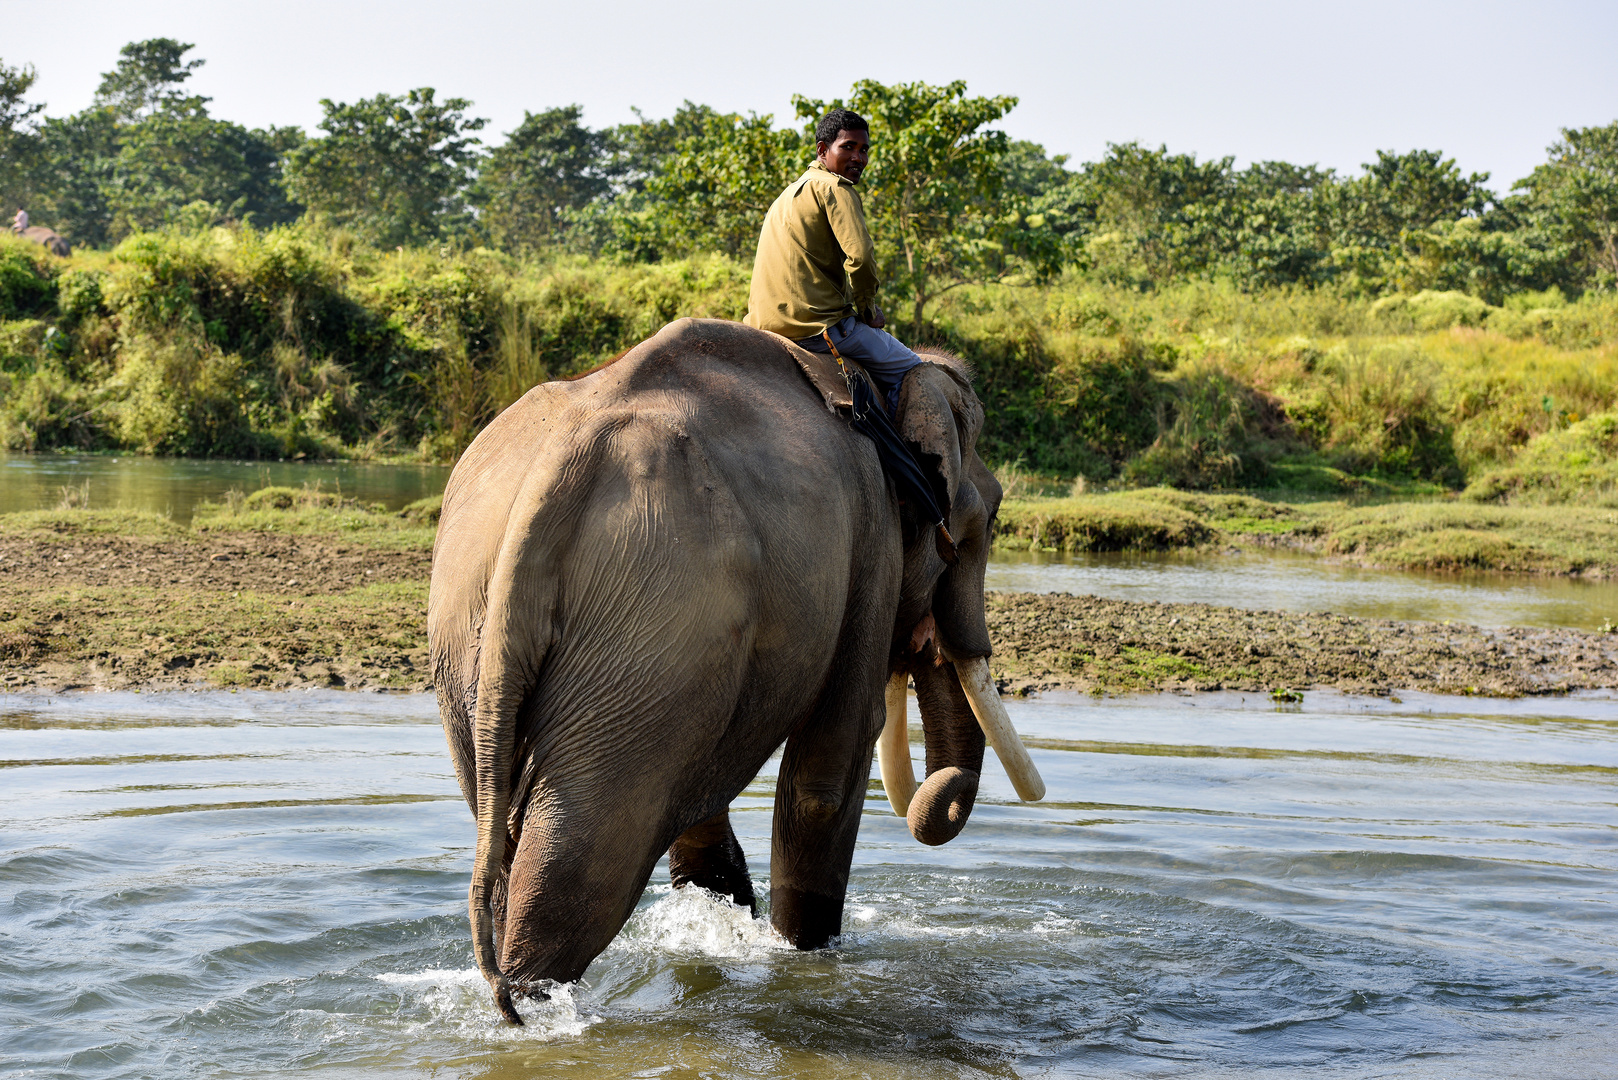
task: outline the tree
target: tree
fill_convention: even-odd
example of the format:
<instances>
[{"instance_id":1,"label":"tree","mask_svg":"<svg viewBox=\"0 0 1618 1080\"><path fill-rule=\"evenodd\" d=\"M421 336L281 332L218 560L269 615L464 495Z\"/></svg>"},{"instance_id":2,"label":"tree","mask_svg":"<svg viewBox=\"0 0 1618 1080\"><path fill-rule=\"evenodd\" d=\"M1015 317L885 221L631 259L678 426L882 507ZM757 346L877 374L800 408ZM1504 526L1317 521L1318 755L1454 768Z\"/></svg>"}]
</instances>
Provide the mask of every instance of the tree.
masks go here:
<instances>
[{"instance_id":1,"label":"tree","mask_svg":"<svg viewBox=\"0 0 1618 1080\"><path fill-rule=\"evenodd\" d=\"M293 197L334 223L353 229L369 242L388 247L436 240L471 224L466 197L479 141L472 133L485 126L486 120L464 116L472 102L455 97L437 101L433 88L419 88L401 97L383 94L351 104L322 99L324 137L309 140L291 152L286 165L287 185Z\"/></svg>"},{"instance_id":2,"label":"tree","mask_svg":"<svg viewBox=\"0 0 1618 1080\"><path fill-rule=\"evenodd\" d=\"M637 123L621 125L612 133L615 150L615 167L619 172L624 191L641 191L650 177L656 173L665 160L675 154L686 140L701 137L708 128L709 120L722 115L710 106L696 104L686 99L669 119L647 120L638 108L632 110L637 118Z\"/></svg>"},{"instance_id":3,"label":"tree","mask_svg":"<svg viewBox=\"0 0 1618 1080\"><path fill-rule=\"evenodd\" d=\"M7 212L27 201L39 155L39 141L34 119L44 108L43 104L26 102L25 97L38 77L32 66L9 67L0 61L0 208Z\"/></svg>"},{"instance_id":4,"label":"tree","mask_svg":"<svg viewBox=\"0 0 1618 1080\"><path fill-rule=\"evenodd\" d=\"M1234 194L1231 157L1198 163L1194 155L1169 153L1165 145L1153 150L1134 142L1110 145L1102 160L1085 166L1082 173L1093 219L1092 234L1085 247L1089 263L1107 277L1131 283L1162 284L1176 277L1206 270L1217 258L1225 234L1238 216L1231 204Z\"/></svg>"},{"instance_id":5,"label":"tree","mask_svg":"<svg viewBox=\"0 0 1618 1080\"><path fill-rule=\"evenodd\" d=\"M772 116L721 114L709 111L700 117L695 131L679 139L671 152L661 158L645 182L645 191L654 208L653 215L667 246L675 250L719 250L734 255L752 252L768 209L780 192L810 164L814 150L796 129L774 129Z\"/></svg>"},{"instance_id":6,"label":"tree","mask_svg":"<svg viewBox=\"0 0 1618 1080\"><path fill-rule=\"evenodd\" d=\"M303 139L300 131L290 128L255 131L209 116L202 98L166 99L160 109L122 132L121 144L103 188L113 220L111 231L117 237L140 229L153 229L178 221L183 210L193 223L238 220L269 226L295 220L299 209L288 200L280 178L282 157Z\"/></svg>"},{"instance_id":7,"label":"tree","mask_svg":"<svg viewBox=\"0 0 1618 1080\"><path fill-rule=\"evenodd\" d=\"M1462 175L1454 162L1439 151L1415 150L1402 154L1378 150L1376 162L1363 165L1363 175L1321 189L1319 204L1325 230L1329 236L1332 271L1349 289L1373 294L1389 288L1400 275L1401 260L1418 253L1406 241L1441 223L1481 216L1494 198L1485 185L1489 174Z\"/></svg>"},{"instance_id":8,"label":"tree","mask_svg":"<svg viewBox=\"0 0 1618 1080\"><path fill-rule=\"evenodd\" d=\"M921 327L927 304L945 292L969 282L1000 279L1021 271L1046 272L1055 268L1059 249L1055 234L1029 220L1027 201L1018 191L1007 191L1004 161L1012 146L1005 133L984 128L1003 117L1017 103L1015 96L968 97L964 80L937 87L921 82L887 86L869 79L854 84L847 105L871 123L872 161L861 182L885 286L909 298L912 333ZM810 123L841 102L826 102L795 96L798 116Z\"/></svg>"},{"instance_id":9,"label":"tree","mask_svg":"<svg viewBox=\"0 0 1618 1080\"><path fill-rule=\"evenodd\" d=\"M471 199L480 210L480 223L496 245L507 249L534 248L554 241L562 229L567 210L578 210L609 193L625 166L613 156L618 144L610 131L593 131L581 125L582 106L574 105L534 113L525 112L524 122L484 159Z\"/></svg>"},{"instance_id":10,"label":"tree","mask_svg":"<svg viewBox=\"0 0 1618 1080\"><path fill-rule=\"evenodd\" d=\"M34 172L34 200L40 204L40 217L78 246L103 246L111 240L111 216L106 195L118 149L119 132L116 116L110 108L93 107L68 117L46 119L40 129L40 153Z\"/></svg>"},{"instance_id":11,"label":"tree","mask_svg":"<svg viewBox=\"0 0 1618 1080\"><path fill-rule=\"evenodd\" d=\"M95 105L112 109L121 120L133 122L151 114L166 105L187 97L177 88L204 64L204 60L183 61L183 54L195 46L169 38L156 38L127 44L120 51L120 60L113 71L104 74L95 95Z\"/></svg>"},{"instance_id":12,"label":"tree","mask_svg":"<svg viewBox=\"0 0 1618 1080\"><path fill-rule=\"evenodd\" d=\"M1579 261L1609 288L1618 283L1618 121L1605 126L1562 130L1562 138L1547 149L1550 159L1513 187L1524 191L1541 224L1573 246Z\"/></svg>"}]
</instances>

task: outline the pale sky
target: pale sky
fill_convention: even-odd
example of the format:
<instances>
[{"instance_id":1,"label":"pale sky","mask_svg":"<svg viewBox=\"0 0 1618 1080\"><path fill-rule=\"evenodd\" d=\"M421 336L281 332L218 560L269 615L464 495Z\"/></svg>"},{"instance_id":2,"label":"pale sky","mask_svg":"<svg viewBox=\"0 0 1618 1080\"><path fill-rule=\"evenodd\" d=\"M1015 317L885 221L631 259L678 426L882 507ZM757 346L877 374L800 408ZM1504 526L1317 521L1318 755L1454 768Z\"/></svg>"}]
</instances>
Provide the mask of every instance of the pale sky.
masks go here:
<instances>
[{"instance_id":1,"label":"pale sky","mask_svg":"<svg viewBox=\"0 0 1618 1080\"><path fill-rule=\"evenodd\" d=\"M284 0L254 4L192 0L0 0L0 60L37 67L35 95L57 116L83 108L125 42L164 35L193 43L206 64L189 85L213 99L213 114L252 126L295 124L314 130L323 96L343 101L430 85L442 95L471 98L492 142L520 122L523 112L578 102L590 127L626 122L637 105L649 116L667 116L683 99L789 120L793 92L824 98L840 95L858 78L941 83L963 77L974 94L1016 94L1021 100L1002 128L1081 161L1099 158L1107 143L1133 140L1208 157L1317 163L1353 173L1379 149L1441 149L1467 171L1490 171L1497 191L1529 172L1561 129L1618 120L1618 3L1613 0L1317 3L985 2L754 4L717 0L538 3L513 0Z\"/></svg>"}]
</instances>

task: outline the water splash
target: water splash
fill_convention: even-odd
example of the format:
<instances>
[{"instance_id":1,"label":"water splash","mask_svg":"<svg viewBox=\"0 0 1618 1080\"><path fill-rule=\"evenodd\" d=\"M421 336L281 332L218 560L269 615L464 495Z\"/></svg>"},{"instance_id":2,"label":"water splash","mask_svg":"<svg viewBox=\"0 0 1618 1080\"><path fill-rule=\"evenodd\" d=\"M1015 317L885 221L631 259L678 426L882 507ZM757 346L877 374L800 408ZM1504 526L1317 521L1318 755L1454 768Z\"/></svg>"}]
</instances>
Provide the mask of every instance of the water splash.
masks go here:
<instances>
[{"instance_id":1,"label":"water splash","mask_svg":"<svg viewBox=\"0 0 1618 1080\"><path fill-rule=\"evenodd\" d=\"M489 1041L520 1042L546 1042L580 1036L601 1017L580 1012L571 983L551 986L548 1000L516 998L516 1006L525 1023L520 1029L502 1024L494 1008L487 984L475 968L456 970L433 969L411 973L384 973L376 976L377 981L401 988L401 1014L414 1019L404 1030L411 1035L455 1035Z\"/></svg>"},{"instance_id":2,"label":"water splash","mask_svg":"<svg viewBox=\"0 0 1618 1080\"><path fill-rule=\"evenodd\" d=\"M748 909L708 890L689 886L676 889L666 885L652 889L664 895L634 916L613 944L612 949L697 955L720 958L754 959L776 952L793 950L791 945L778 935L766 920L755 919Z\"/></svg>"}]
</instances>

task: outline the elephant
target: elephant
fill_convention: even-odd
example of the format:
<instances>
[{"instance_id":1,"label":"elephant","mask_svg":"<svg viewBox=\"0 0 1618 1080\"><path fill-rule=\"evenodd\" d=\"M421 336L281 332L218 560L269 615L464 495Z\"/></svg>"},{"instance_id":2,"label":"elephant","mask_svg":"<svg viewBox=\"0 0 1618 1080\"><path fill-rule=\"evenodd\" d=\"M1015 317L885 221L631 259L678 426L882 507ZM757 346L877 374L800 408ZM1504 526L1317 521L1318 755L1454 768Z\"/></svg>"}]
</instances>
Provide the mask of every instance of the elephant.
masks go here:
<instances>
[{"instance_id":1,"label":"elephant","mask_svg":"<svg viewBox=\"0 0 1618 1080\"><path fill-rule=\"evenodd\" d=\"M31 226L18 233L23 239L43 245L52 254L62 257L68 257L71 253L71 248L67 240L53 230L40 226Z\"/></svg>"},{"instance_id":2,"label":"elephant","mask_svg":"<svg viewBox=\"0 0 1618 1080\"><path fill-rule=\"evenodd\" d=\"M769 895L773 928L799 949L821 948L837 935L877 738L888 797L919 841L938 845L960 833L974 804L987 734L1025 799L1044 793L989 678L983 575L1002 489L975 450L985 416L963 362L931 352L902 384L898 429L934 482L954 551L898 502L869 441L837 409L848 393L832 362L770 333L723 320L681 319L590 374L536 386L482 430L457 462L446 488L433 553L428 616L430 665L455 773L478 826L468 906L477 963L506 1022L521 1023L510 996L576 980L628 920L665 850L675 886L700 885L754 908L754 892L727 807L783 744L774 804ZM925 732L926 778L915 788L904 710L907 680L914 679Z\"/></svg>"}]
</instances>

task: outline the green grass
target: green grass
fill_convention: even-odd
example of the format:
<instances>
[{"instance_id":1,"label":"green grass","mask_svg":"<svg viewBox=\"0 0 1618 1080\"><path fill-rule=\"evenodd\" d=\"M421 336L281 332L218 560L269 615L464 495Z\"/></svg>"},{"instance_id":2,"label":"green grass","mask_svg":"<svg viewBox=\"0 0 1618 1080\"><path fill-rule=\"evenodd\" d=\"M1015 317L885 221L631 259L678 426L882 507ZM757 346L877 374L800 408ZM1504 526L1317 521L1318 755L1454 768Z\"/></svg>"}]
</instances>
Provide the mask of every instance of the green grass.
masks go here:
<instances>
[{"instance_id":1,"label":"green grass","mask_svg":"<svg viewBox=\"0 0 1618 1080\"><path fill-rule=\"evenodd\" d=\"M32 535L48 543L52 538L67 539L88 535L162 538L187 535L188 530L164 515L143 511L74 508L63 510L43 510L0 514L0 534L19 535Z\"/></svg>"},{"instance_id":2,"label":"green grass","mask_svg":"<svg viewBox=\"0 0 1618 1080\"><path fill-rule=\"evenodd\" d=\"M1133 550L1163 550L1195 546L1213 539L1214 529L1193 513L1158 500L1127 494L1041 499L1007 499L1001 504L995 542L1003 546L1078 552L1095 552Z\"/></svg>"},{"instance_id":3,"label":"green grass","mask_svg":"<svg viewBox=\"0 0 1618 1080\"><path fill-rule=\"evenodd\" d=\"M1156 551L1231 543L1280 543L1376 565L1416 570L1491 570L1547 574L1618 573L1618 511L1601 507L1489 505L1450 500L1355 506L1341 500L1302 502L1235 494L1185 493L1164 488L1104 494L1004 500L998 517L996 541L999 546L1073 552Z\"/></svg>"},{"instance_id":4,"label":"green grass","mask_svg":"<svg viewBox=\"0 0 1618 1080\"><path fill-rule=\"evenodd\" d=\"M1618 572L1618 510L1584 507L1481 506L1462 503L1394 504L1348 509L1325 515L1317 524L1325 552L1350 555L1379 564L1407 569L1448 570L1481 569L1562 574Z\"/></svg>"},{"instance_id":5,"label":"green grass","mask_svg":"<svg viewBox=\"0 0 1618 1080\"><path fill-rule=\"evenodd\" d=\"M396 514L377 504L367 506L315 487L299 489L270 486L245 496L232 491L224 503L201 503L193 511L192 529L197 533L256 532L302 535L329 535L365 542L375 547L430 549L433 543L441 497L419 500Z\"/></svg>"}]
</instances>

